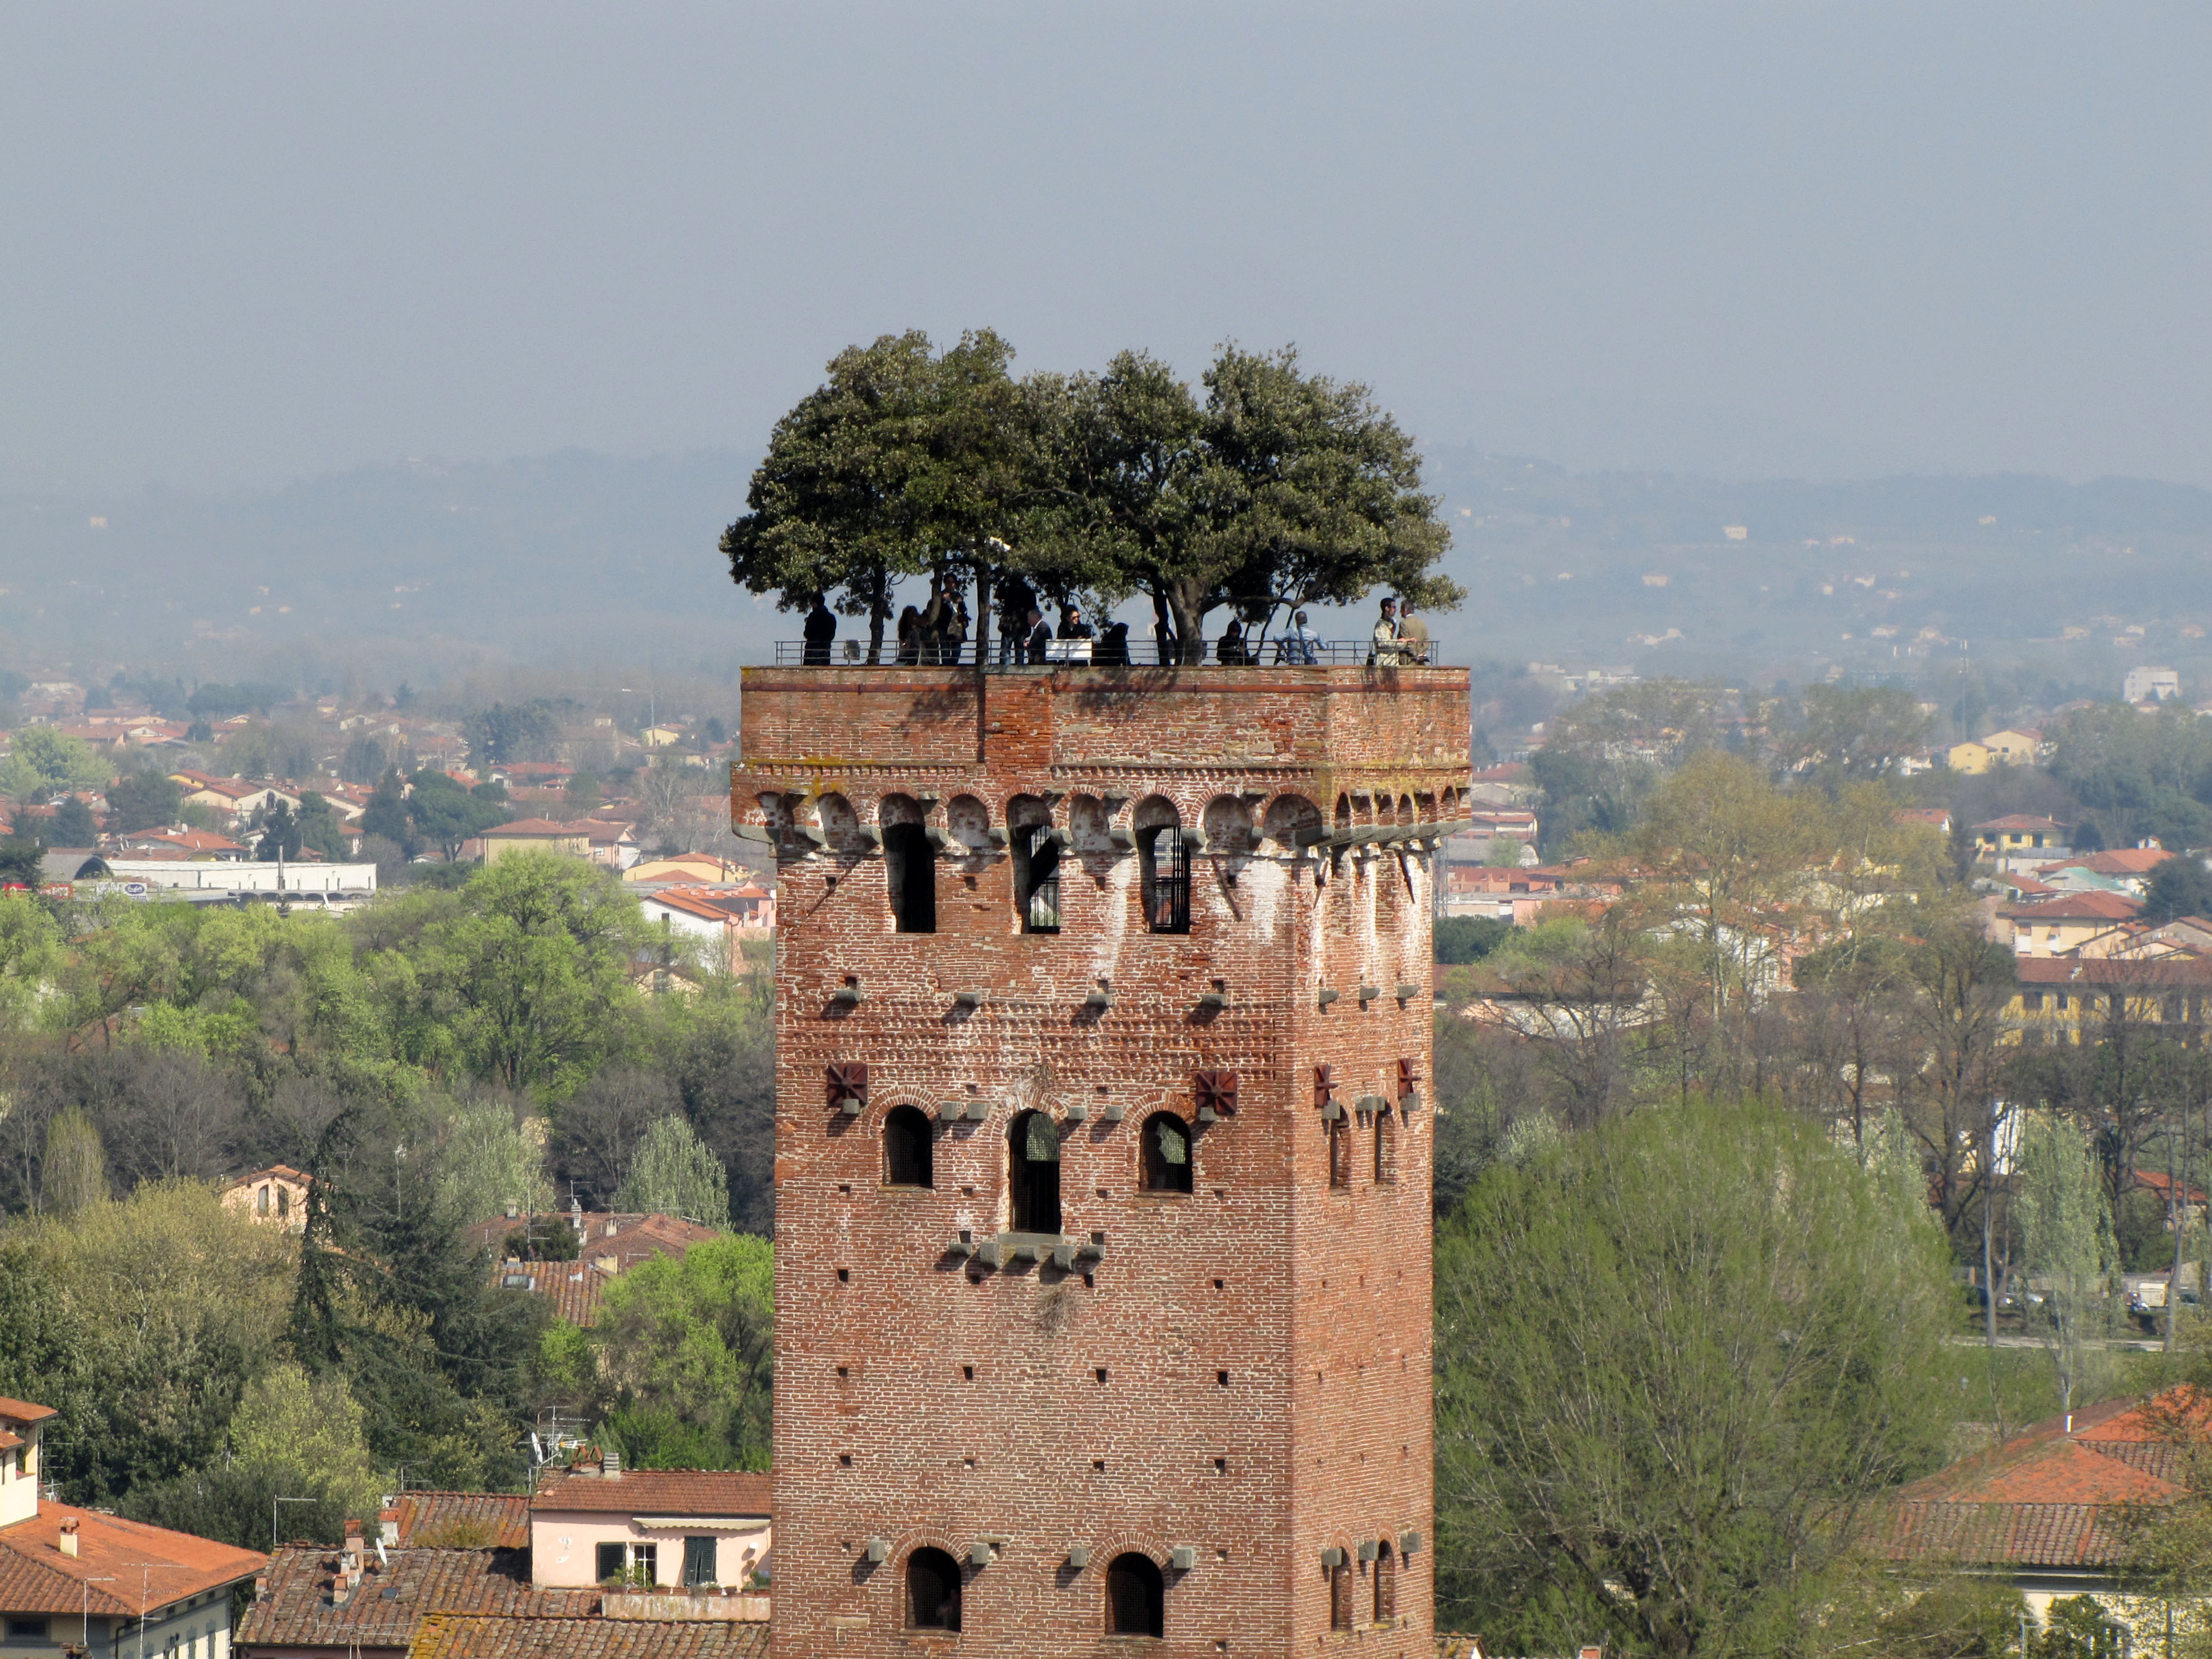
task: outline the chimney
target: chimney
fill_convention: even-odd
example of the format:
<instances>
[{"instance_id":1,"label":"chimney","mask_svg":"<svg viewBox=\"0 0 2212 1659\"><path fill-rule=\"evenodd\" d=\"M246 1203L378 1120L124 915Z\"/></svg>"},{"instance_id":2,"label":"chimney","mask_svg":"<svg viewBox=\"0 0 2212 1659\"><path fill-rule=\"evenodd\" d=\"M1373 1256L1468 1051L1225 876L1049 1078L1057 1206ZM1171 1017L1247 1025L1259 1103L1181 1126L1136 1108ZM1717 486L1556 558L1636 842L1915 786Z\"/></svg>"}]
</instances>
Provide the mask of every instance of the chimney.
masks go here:
<instances>
[{"instance_id":1,"label":"chimney","mask_svg":"<svg viewBox=\"0 0 2212 1659\"><path fill-rule=\"evenodd\" d=\"M1578 1659L1603 1659L1603 1649L1601 1645L1583 1645L1579 1649Z\"/></svg>"},{"instance_id":2,"label":"chimney","mask_svg":"<svg viewBox=\"0 0 2212 1659\"><path fill-rule=\"evenodd\" d=\"M362 1520L349 1517L346 1522L344 1532L344 1549L357 1559L365 1553L367 1527Z\"/></svg>"},{"instance_id":3,"label":"chimney","mask_svg":"<svg viewBox=\"0 0 2212 1659\"><path fill-rule=\"evenodd\" d=\"M603 1451L601 1473L604 1478L612 1479L619 1477L622 1472L622 1457L618 1451L610 1449Z\"/></svg>"},{"instance_id":4,"label":"chimney","mask_svg":"<svg viewBox=\"0 0 2212 1659\"><path fill-rule=\"evenodd\" d=\"M76 1559L80 1555L78 1532L81 1522L79 1517L73 1516L62 1522L58 1540L58 1547L62 1555Z\"/></svg>"}]
</instances>

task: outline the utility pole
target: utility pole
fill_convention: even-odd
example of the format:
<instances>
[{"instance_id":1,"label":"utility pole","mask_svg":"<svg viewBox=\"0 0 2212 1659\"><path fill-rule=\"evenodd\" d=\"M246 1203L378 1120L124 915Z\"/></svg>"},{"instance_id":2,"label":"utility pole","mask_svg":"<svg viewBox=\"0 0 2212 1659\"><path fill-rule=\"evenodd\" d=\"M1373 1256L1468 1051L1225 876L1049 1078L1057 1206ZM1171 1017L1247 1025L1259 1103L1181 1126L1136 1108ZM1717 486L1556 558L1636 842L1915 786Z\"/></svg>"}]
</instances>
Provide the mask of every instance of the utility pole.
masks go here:
<instances>
[{"instance_id":1,"label":"utility pole","mask_svg":"<svg viewBox=\"0 0 2212 1659\"><path fill-rule=\"evenodd\" d=\"M2185 1087L2178 1103L2179 1131L2181 1137L2179 1185L2176 1185L2174 1132L2170 1127L2167 1140L2169 1221L2173 1239L2173 1263L2166 1298L2165 1353L2171 1355L2175 1350L2187 1211L2187 1094Z\"/></svg>"}]
</instances>

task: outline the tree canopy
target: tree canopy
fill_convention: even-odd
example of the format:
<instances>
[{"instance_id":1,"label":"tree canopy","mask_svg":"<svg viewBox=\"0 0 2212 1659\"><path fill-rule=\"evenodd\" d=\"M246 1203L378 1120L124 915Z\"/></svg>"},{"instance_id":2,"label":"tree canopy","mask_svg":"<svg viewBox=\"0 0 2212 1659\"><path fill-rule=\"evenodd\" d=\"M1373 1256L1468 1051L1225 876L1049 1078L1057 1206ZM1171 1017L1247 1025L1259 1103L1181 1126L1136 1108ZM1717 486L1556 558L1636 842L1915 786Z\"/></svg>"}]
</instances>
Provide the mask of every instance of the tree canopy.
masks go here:
<instances>
[{"instance_id":1,"label":"tree canopy","mask_svg":"<svg viewBox=\"0 0 2212 1659\"><path fill-rule=\"evenodd\" d=\"M1438 1569L1445 1617L1528 1651L1554 1650L1600 1632L1631 1649L1680 1654L1784 1652L1828 1609L1856 1515L1883 1492L1942 1460L1952 1410L1938 1384L1951 1297L1944 1248L1909 1169L1865 1168L1814 1123L1776 1107L1703 1103L1615 1118L1487 1170L1439 1237L1437 1279Z\"/></svg>"},{"instance_id":2,"label":"tree canopy","mask_svg":"<svg viewBox=\"0 0 2212 1659\"><path fill-rule=\"evenodd\" d=\"M871 660L878 660L893 583L902 576L1018 578L1057 597L1093 592L1110 603L1143 592L1185 660L1199 660L1206 613L1231 605L1255 622L1296 605L1352 601L1384 583L1426 608L1455 605L1462 592L1434 568L1449 542L1411 441L1364 386L1304 374L1293 348L1264 355L1224 346L1203 377L1204 398L1148 353L1122 352L1102 373L1010 377L1011 347L985 331L936 356L923 333L887 336L833 359L826 382L779 422L748 496L750 510L721 540L738 584L800 610L822 595L843 613L871 618Z\"/></svg>"}]
</instances>

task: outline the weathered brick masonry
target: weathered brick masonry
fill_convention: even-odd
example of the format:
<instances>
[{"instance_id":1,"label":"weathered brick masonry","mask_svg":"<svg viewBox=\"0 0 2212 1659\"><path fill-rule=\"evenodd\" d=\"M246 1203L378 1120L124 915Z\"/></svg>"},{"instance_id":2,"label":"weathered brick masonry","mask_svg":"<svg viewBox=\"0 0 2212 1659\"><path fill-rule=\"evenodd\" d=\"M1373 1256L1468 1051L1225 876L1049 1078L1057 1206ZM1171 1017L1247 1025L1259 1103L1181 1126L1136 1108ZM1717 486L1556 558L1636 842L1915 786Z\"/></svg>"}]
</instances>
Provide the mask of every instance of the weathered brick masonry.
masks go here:
<instances>
[{"instance_id":1,"label":"weathered brick masonry","mask_svg":"<svg viewBox=\"0 0 2212 1659\"><path fill-rule=\"evenodd\" d=\"M1468 775L1468 684L1463 672L1346 668L974 671L820 667L747 670L732 814L777 839L779 873L775 1653L1061 1655L1125 1652L1108 1585L1111 1563L1138 1553L1161 1569L1162 1654L1431 1654L1431 899L1425 839L1402 831L1455 816ZM1057 1135L1059 1228L1016 1231L1015 1160L1049 1158L1024 1113L1044 1112ZM1062 832L1056 932L1025 932L1017 891L1035 823ZM958 1562L959 1632L910 1631L909 1563L927 1548ZM920 858L918 836L935 844L918 878L934 898L934 932L898 932L891 866ZM1151 931L1172 884L1166 823L1191 837L1187 934ZM896 1166L896 1108L926 1113L930 1186ZM1188 1162L1145 1161L1153 1113L1189 1126Z\"/></svg>"}]
</instances>

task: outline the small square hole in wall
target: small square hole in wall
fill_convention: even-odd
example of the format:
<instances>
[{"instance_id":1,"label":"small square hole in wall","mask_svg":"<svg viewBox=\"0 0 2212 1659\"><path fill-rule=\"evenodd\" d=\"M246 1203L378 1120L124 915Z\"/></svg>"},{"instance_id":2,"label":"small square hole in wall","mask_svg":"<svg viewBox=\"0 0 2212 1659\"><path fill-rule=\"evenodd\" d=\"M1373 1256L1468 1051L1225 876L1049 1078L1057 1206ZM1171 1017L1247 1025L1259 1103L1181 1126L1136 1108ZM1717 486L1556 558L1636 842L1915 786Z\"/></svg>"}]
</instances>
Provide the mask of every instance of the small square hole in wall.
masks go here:
<instances>
[{"instance_id":1,"label":"small square hole in wall","mask_svg":"<svg viewBox=\"0 0 2212 1659\"><path fill-rule=\"evenodd\" d=\"M836 1270L837 1279L840 1283L850 1283L850 1272L848 1268L841 1267Z\"/></svg>"},{"instance_id":2,"label":"small square hole in wall","mask_svg":"<svg viewBox=\"0 0 2212 1659\"><path fill-rule=\"evenodd\" d=\"M1096 1195L1102 1200L1109 1198L1109 1189L1102 1187L1096 1189Z\"/></svg>"},{"instance_id":3,"label":"small square hole in wall","mask_svg":"<svg viewBox=\"0 0 2212 1659\"><path fill-rule=\"evenodd\" d=\"M1224 1475L1227 1472L1227 1462L1225 1458L1216 1458L1213 1462L1217 1474Z\"/></svg>"},{"instance_id":4,"label":"small square hole in wall","mask_svg":"<svg viewBox=\"0 0 2212 1659\"><path fill-rule=\"evenodd\" d=\"M833 875L825 875L824 879L825 890L834 890L837 884L838 877Z\"/></svg>"},{"instance_id":5,"label":"small square hole in wall","mask_svg":"<svg viewBox=\"0 0 2212 1659\"><path fill-rule=\"evenodd\" d=\"M1109 1373L1106 1368L1101 1367L1095 1370L1095 1376L1097 1382L1102 1385L1107 1382Z\"/></svg>"},{"instance_id":6,"label":"small square hole in wall","mask_svg":"<svg viewBox=\"0 0 2212 1659\"><path fill-rule=\"evenodd\" d=\"M963 1466L969 1468L975 1468L977 1459L971 1455L963 1458Z\"/></svg>"},{"instance_id":7,"label":"small square hole in wall","mask_svg":"<svg viewBox=\"0 0 2212 1659\"><path fill-rule=\"evenodd\" d=\"M843 1468L852 1468L854 1460L851 1453L839 1454L839 1465Z\"/></svg>"},{"instance_id":8,"label":"small square hole in wall","mask_svg":"<svg viewBox=\"0 0 2212 1659\"><path fill-rule=\"evenodd\" d=\"M1104 1472L1106 1468L1105 1459L1093 1459L1091 1466L1094 1472Z\"/></svg>"},{"instance_id":9,"label":"small square hole in wall","mask_svg":"<svg viewBox=\"0 0 2212 1659\"><path fill-rule=\"evenodd\" d=\"M1213 1287L1218 1291L1225 1289L1225 1280L1221 1278L1215 1278L1212 1281Z\"/></svg>"},{"instance_id":10,"label":"small square hole in wall","mask_svg":"<svg viewBox=\"0 0 2212 1659\"><path fill-rule=\"evenodd\" d=\"M963 1380L973 1382L975 1378L975 1367L971 1364L966 1364L962 1367Z\"/></svg>"},{"instance_id":11,"label":"small square hole in wall","mask_svg":"<svg viewBox=\"0 0 2212 1659\"><path fill-rule=\"evenodd\" d=\"M836 1368L837 1376L842 1379L848 1378L849 1375L849 1368L844 1365L840 1365Z\"/></svg>"},{"instance_id":12,"label":"small square hole in wall","mask_svg":"<svg viewBox=\"0 0 2212 1659\"><path fill-rule=\"evenodd\" d=\"M1230 1383L1230 1373L1225 1370L1217 1371L1217 1385L1224 1388L1228 1387Z\"/></svg>"},{"instance_id":13,"label":"small square hole in wall","mask_svg":"<svg viewBox=\"0 0 2212 1659\"><path fill-rule=\"evenodd\" d=\"M842 1195L850 1195L852 1189L851 1183L840 1183L838 1190Z\"/></svg>"},{"instance_id":14,"label":"small square hole in wall","mask_svg":"<svg viewBox=\"0 0 2212 1659\"><path fill-rule=\"evenodd\" d=\"M1086 1288L1095 1288L1095 1277L1091 1272L1085 1272L1083 1275L1083 1283Z\"/></svg>"}]
</instances>

